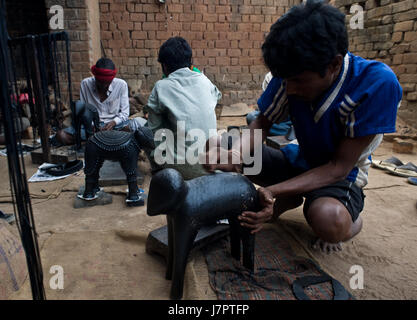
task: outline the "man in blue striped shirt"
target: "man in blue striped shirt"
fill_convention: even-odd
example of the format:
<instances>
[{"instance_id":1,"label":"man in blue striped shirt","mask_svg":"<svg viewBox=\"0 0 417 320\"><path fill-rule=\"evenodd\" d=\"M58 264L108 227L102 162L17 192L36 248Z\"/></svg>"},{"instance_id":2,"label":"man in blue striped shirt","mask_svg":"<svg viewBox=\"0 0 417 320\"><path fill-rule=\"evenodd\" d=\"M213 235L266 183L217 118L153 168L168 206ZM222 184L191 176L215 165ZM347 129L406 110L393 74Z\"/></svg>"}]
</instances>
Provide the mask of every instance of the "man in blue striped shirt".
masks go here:
<instances>
[{"instance_id":1,"label":"man in blue striped shirt","mask_svg":"<svg viewBox=\"0 0 417 320\"><path fill-rule=\"evenodd\" d=\"M364 206L363 188L367 182L367 172L371 162L370 156L380 143L384 133L394 132L397 111L402 97L402 90L395 75L388 66L380 62L366 60L348 52L348 41L344 14L332 6L316 0L311 0L294 7L273 25L262 47L264 61L274 76L258 101L261 114L250 124L250 129L262 129L264 139L271 125L286 120L289 116L295 129L298 144L291 144L280 150L276 150L262 146L262 170L260 174L249 178L263 187L258 190L263 208L260 212L244 212L240 217L242 224L258 232L262 227L263 223L291 208L301 205L304 197L304 216L318 238L314 246L328 252L341 249L341 243L354 237L362 229L362 220L359 215ZM232 170L233 166L206 165L207 170L217 169ZM253 150L253 139L242 139L241 145L250 143Z\"/></svg>"}]
</instances>

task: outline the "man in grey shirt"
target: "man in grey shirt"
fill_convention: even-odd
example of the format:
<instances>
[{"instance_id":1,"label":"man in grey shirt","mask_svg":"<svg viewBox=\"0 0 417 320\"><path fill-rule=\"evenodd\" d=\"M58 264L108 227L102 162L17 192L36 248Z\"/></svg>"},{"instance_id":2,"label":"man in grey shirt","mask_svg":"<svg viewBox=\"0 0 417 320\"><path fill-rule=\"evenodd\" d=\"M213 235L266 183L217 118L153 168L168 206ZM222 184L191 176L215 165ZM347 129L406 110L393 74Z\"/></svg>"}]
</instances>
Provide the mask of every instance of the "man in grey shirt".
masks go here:
<instances>
[{"instance_id":1,"label":"man in grey shirt","mask_svg":"<svg viewBox=\"0 0 417 320\"><path fill-rule=\"evenodd\" d=\"M220 91L208 78L192 65L192 50L186 40L180 37L174 37L167 40L160 48L158 58L164 74L164 78L156 82L144 110L148 115L147 126L154 132L156 148L151 154L151 161L156 169L171 167L177 169L185 179L191 179L206 174L206 172L199 163L194 161L190 162L190 158L196 159L198 157L188 157L190 148L196 144L204 145L208 139L217 134L216 130L217 126L215 110L218 100L222 97ZM164 150L164 158L160 156ZM201 134L197 139L196 133ZM197 148L194 153L199 153ZM174 139L169 139L170 135Z\"/></svg>"}]
</instances>

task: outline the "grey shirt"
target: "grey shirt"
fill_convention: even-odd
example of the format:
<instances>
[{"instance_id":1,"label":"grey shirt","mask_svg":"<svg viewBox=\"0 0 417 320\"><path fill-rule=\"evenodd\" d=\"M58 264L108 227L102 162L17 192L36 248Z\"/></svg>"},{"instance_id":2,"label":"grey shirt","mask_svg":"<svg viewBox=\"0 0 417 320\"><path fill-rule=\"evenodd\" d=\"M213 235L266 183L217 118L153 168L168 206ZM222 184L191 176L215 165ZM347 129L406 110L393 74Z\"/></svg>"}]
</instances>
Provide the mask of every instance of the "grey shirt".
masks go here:
<instances>
[{"instance_id":1,"label":"grey shirt","mask_svg":"<svg viewBox=\"0 0 417 320\"><path fill-rule=\"evenodd\" d=\"M174 157L176 163L186 163L185 155L178 151L182 146L178 145L177 126L177 122L182 122L185 127L179 129L178 133L186 137L190 130L194 129L198 129L204 132L206 140L215 134L217 126L216 119L215 110L218 100L222 97L221 93L218 89L204 74L192 71L188 68L181 68L170 74L167 78L157 81L151 93L144 111L149 113L148 118L148 126L155 134L159 129L169 130L174 134L175 144L166 143L166 149L167 153ZM193 141L185 141L185 150L194 143ZM155 141L157 146L162 142Z\"/></svg>"}]
</instances>

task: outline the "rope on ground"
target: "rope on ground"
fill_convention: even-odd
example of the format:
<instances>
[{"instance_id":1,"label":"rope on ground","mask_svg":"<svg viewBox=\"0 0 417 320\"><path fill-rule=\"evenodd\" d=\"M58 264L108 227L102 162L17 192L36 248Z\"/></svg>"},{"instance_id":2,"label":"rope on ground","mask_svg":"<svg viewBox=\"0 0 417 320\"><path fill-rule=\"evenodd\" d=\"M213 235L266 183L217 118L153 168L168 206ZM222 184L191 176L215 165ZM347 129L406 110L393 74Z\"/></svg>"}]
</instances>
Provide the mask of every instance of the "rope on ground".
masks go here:
<instances>
[{"instance_id":1,"label":"rope on ground","mask_svg":"<svg viewBox=\"0 0 417 320\"><path fill-rule=\"evenodd\" d=\"M44 199L44 200L32 203L35 204L39 204L50 200L58 198L61 193L62 193L64 188L72 182L74 178L74 176L73 176L66 178L65 183L64 183L57 187L53 192L48 195L42 195L36 194L35 197L32 197L32 194L30 194L32 199Z\"/></svg>"},{"instance_id":2,"label":"rope on ground","mask_svg":"<svg viewBox=\"0 0 417 320\"><path fill-rule=\"evenodd\" d=\"M65 183L60 184L53 192L49 193L36 193L30 192L29 194L31 199L39 199L44 201L34 202L33 203L33 204L37 204L53 199L57 198L63 191L63 189L73 181L74 176L72 176L65 179ZM0 203L13 203L13 199L11 193L7 194L0 194Z\"/></svg>"},{"instance_id":3,"label":"rope on ground","mask_svg":"<svg viewBox=\"0 0 417 320\"><path fill-rule=\"evenodd\" d=\"M384 186L378 187L368 187L370 188L365 187L364 190L374 190L383 189L395 187L405 187L408 185L397 185L399 184L395 185Z\"/></svg>"}]
</instances>

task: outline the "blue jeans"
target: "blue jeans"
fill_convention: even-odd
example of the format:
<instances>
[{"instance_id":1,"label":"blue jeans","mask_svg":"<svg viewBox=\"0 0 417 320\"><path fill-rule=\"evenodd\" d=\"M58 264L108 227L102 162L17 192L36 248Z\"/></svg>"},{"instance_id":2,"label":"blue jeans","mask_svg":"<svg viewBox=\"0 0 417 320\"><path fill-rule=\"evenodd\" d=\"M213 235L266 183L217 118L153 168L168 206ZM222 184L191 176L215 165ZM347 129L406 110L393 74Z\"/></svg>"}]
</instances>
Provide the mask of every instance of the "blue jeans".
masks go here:
<instances>
[{"instance_id":1,"label":"blue jeans","mask_svg":"<svg viewBox=\"0 0 417 320\"><path fill-rule=\"evenodd\" d=\"M130 131L136 131L138 127L143 126L146 124L147 120L142 118L138 117L137 118L131 119L126 120L117 125L112 129L115 130L120 130L127 126L129 126ZM81 101L77 101L75 105L77 115L81 110L85 109L84 108L86 103L85 103ZM75 134L75 129L73 125L69 127L64 129L64 132L74 136ZM85 141L86 139L86 132L84 126L85 125L81 125L81 140ZM99 124L100 128L102 128L106 125L104 122L100 121Z\"/></svg>"}]
</instances>

